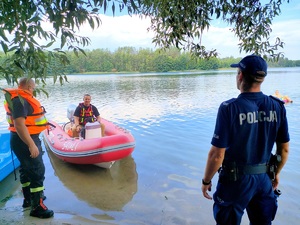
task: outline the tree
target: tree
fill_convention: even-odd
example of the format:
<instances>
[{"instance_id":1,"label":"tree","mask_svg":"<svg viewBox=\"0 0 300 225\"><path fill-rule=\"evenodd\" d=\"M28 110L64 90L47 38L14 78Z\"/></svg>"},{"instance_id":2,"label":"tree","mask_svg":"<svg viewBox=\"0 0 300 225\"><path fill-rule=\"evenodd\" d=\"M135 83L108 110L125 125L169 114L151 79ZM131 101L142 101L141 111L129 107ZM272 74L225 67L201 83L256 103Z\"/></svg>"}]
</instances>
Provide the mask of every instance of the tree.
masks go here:
<instances>
[{"instance_id":1,"label":"tree","mask_svg":"<svg viewBox=\"0 0 300 225\"><path fill-rule=\"evenodd\" d=\"M139 69L137 70L141 72L146 72L153 71L152 56L153 58L153 50L149 49L144 49L140 48L139 50L136 58Z\"/></svg>"},{"instance_id":2,"label":"tree","mask_svg":"<svg viewBox=\"0 0 300 225\"><path fill-rule=\"evenodd\" d=\"M167 72L172 70L173 66L173 62L172 57L167 54L167 52L164 52L162 53L157 50L156 52L155 50L155 54L153 59L153 63L154 71L161 72Z\"/></svg>"},{"instance_id":3,"label":"tree","mask_svg":"<svg viewBox=\"0 0 300 225\"><path fill-rule=\"evenodd\" d=\"M24 76L33 77L44 84L52 61L55 61L65 65L69 63L68 59L62 50L66 45L69 51L71 48L75 53L84 52L78 45L87 46L90 41L88 37L83 37L76 35L76 29L80 29L83 24L87 23L93 28L100 25L100 19L97 15L98 9L102 7L105 1L92 1L70 0L57 1L51 0L22 0L18 1L2 0L0 4L0 41L3 51L10 56L7 61L0 66L0 73L6 79L9 84L16 82L18 77ZM65 78L57 71L52 71L54 74L54 82L58 77L61 83ZM59 40L60 42L60 48L49 50L52 45ZM50 31L46 31L45 24L51 24L52 28Z\"/></svg>"},{"instance_id":4,"label":"tree","mask_svg":"<svg viewBox=\"0 0 300 225\"><path fill-rule=\"evenodd\" d=\"M217 50L207 50L201 43L201 38L205 30L209 29L212 19L220 19L232 26L232 31L240 40L239 49L248 53L255 53L267 57L278 58L282 57L282 53L277 50L285 45L278 36L274 44L270 42L271 26L272 20L280 14L280 8L285 0L266 0L264 5L258 0L151 0L33 0L21 0L17 1L7 0L0 0L0 43L4 52L9 56L8 60L0 65L0 74L10 83L16 82L19 77L24 76L33 77L44 84L49 70L53 73L55 82L58 78L61 83L67 78L58 71L49 68L53 60L67 66L69 60L64 51L73 50L75 54L86 53L80 48L87 46L90 42L90 38L78 36L75 32L82 26L88 24L92 29L102 24L98 14L102 9L104 13L110 8L114 14L117 8L121 11L127 9L128 15L137 14L151 18L151 28L155 33L153 40L160 48L167 49L174 46L182 50L192 52L195 56L203 58L210 58L218 55ZM60 42L60 47L52 49L54 42ZM44 24L51 24L51 29L47 30Z\"/></svg>"},{"instance_id":5,"label":"tree","mask_svg":"<svg viewBox=\"0 0 300 225\"><path fill-rule=\"evenodd\" d=\"M239 46L240 50L249 53L255 53L266 57L278 58L282 56L282 52L277 52L278 48L283 48L284 43L278 37L274 43L271 43L269 39L272 31L270 27L273 19L280 14L280 10L283 0L268 0L266 4L262 4L260 0L204 0L200 1L180 0L170 0L166 1L158 0L146 0L142 2L142 13L151 17L151 29L155 32L154 42L163 48L171 46L175 46L185 50L189 50L197 56L208 58L219 55L216 49L209 51L201 43L201 38L204 31L209 29L210 23L212 19L221 19L233 27L232 31L240 40Z\"/></svg>"}]
</instances>

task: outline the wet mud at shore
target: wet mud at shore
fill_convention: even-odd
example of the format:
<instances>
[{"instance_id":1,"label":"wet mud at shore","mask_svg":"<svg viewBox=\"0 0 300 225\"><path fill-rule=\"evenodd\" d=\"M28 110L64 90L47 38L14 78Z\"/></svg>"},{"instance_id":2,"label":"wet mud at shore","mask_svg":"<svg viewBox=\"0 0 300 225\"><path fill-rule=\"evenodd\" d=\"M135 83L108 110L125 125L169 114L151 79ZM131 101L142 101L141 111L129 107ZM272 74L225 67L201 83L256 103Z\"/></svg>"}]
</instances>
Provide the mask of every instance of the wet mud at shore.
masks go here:
<instances>
[{"instance_id":1,"label":"wet mud at shore","mask_svg":"<svg viewBox=\"0 0 300 225\"><path fill-rule=\"evenodd\" d=\"M43 157L46 167L45 194L48 198L44 201L45 205L55 213L53 218L45 219L40 219L29 216L30 208L22 208L23 197L19 180L19 172L16 168L17 179L16 181L13 173L3 180L0 185L0 225L17 224L42 224L44 225L51 224L115 224L114 219L105 212L110 211L122 211L122 209L132 198L137 191L137 175L134 161L131 156L123 159L115 163L112 168L108 169L101 168L93 165L75 165L63 162L55 156L50 151L46 151Z\"/></svg>"}]
</instances>

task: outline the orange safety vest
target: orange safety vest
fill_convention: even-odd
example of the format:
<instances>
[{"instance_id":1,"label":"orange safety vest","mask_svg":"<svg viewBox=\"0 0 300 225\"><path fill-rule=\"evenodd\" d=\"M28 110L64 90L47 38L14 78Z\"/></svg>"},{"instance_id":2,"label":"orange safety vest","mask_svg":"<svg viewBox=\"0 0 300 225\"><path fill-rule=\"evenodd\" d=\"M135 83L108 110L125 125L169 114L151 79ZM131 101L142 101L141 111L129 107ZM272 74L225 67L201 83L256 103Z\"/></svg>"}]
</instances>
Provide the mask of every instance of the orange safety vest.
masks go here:
<instances>
[{"instance_id":1,"label":"orange safety vest","mask_svg":"<svg viewBox=\"0 0 300 225\"><path fill-rule=\"evenodd\" d=\"M45 110L43 106L41 106L40 102L30 93L25 90L19 89L2 89L6 92L10 94L10 98L11 100L16 97L19 97L24 99L28 101L28 103L32 106L33 110L33 111L32 115L27 115L27 116L25 120L25 126L26 124L28 130L31 135L40 133L47 128L48 124L49 125L48 121L45 116L46 111ZM9 122L9 128L7 128L11 131L16 132L16 128L14 127L14 123L12 115L11 110L7 101L5 99L4 104L7 116L6 117L8 124Z\"/></svg>"}]
</instances>

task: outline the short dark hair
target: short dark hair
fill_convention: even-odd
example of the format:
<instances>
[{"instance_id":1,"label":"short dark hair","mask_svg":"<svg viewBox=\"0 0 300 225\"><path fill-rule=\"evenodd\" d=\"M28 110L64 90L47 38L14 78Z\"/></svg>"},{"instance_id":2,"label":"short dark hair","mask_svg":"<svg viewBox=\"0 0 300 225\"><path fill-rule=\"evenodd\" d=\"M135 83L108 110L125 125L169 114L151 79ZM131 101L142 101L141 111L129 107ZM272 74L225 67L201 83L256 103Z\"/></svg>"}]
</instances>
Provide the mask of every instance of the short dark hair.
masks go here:
<instances>
[{"instance_id":1,"label":"short dark hair","mask_svg":"<svg viewBox=\"0 0 300 225\"><path fill-rule=\"evenodd\" d=\"M83 98L87 96L91 97L91 95L89 94L84 94Z\"/></svg>"},{"instance_id":2,"label":"short dark hair","mask_svg":"<svg viewBox=\"0 0 300 225\"><path fill-rule=\"evenodd\" d=\"M27 86L28 85L30 85L34 83L34 80L31 78L23 77L19 79L19 86L23 88Z\"/></svg>"},{"instance_id":3,"label":"short dark hair","mask_svg":"<svg viewBox=\"0 0 300 225\"><path fill-rule=\"evenodd\" d=\"M243 90L247 91L251 88L254 83L261 84L264 80L265 76L267 76L267 66L268 68L266 61L260 56L254 54L244 57L239 63L233 64L231 64L231 67L235 68L239 68L243 75L243 81L244 79L243 86Z\"/></svg>"},{"instance_id":4,"label":"short dark hair","mask_svg":"<svg viewBox=\"0 0 300 225\"><path fill-rule=\"evenodd\" d=\"M243 86L243 90L246 91L250 90L250 89L254 83L262 83L264 79L265 78L260 78L258 79L255 77L251 75L246 72L241 71L243 75L243 81L244 79Z\"/></svg>"}]
</instances>

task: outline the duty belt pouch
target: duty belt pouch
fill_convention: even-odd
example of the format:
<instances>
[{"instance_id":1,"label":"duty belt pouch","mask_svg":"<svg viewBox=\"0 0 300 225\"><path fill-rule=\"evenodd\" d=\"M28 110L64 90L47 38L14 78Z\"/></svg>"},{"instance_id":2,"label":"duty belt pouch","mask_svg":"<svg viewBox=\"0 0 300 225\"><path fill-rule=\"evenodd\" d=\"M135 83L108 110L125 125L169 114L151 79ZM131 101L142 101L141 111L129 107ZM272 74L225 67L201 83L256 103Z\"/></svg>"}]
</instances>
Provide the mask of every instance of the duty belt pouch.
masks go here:
<instances>
[{"instance_id":1,"label":"duty belt pouch","mask_svg":"<svg viewBox=\"0 0 300 225\"><path fill-rule=\"evenodd\" d=\"M268 164L268 174L271 180L274 180L275 179L275 175L278 165L279 162L281 162L281 156L279 155L274 155L272 153Z\"/></svg>"},{"instance_id":2,"label":"duty belt pouch","mask_svg":"<svg viewBox=\"0 0 300 225\"><path fill-rule=\"evenodd\" d=\"M219 177L219 181L222 183L230 182L234 182L238 180L239 178L239 174L238 167L237 167L235 162L231 162L229 163L223 164L221 168L220 167Z\"/></svg>"}]
</instances>

